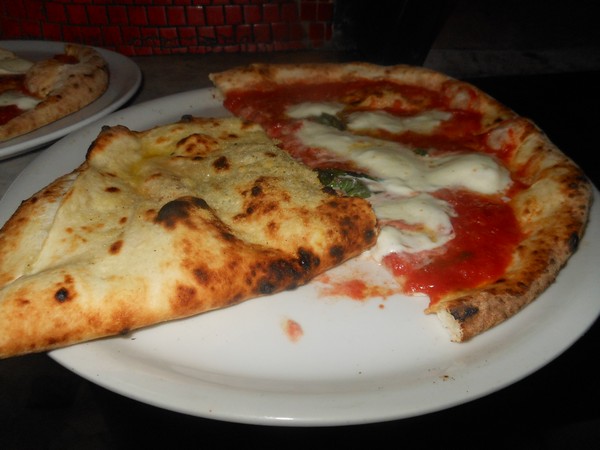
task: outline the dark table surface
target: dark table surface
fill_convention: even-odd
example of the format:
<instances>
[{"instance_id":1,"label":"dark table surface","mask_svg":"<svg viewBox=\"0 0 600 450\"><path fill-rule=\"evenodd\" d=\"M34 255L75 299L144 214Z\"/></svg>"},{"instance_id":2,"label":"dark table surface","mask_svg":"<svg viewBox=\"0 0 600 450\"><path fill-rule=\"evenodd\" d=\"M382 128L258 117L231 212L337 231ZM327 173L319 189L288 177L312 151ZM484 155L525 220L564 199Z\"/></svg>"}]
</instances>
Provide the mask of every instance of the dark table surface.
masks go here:
<instances>
[{"instance_id":1,"label":"dark table surface","mask_svg":"<svg viewBox=\"0 0 600 450\"><path fill-rule=\"evenodd\" d=\"M133 448L205 448L209 446L250 445L274 447L317 445L321 447L373 448L390 445L409 448L566 448L571 449L600 448L600 385L595 365L600 349L600 323L596 323L570 348L546 366L520 381L483 398L441 411L417 417L381 423L340 427L299 428L295 427L269 427L222 422L189 416L153 407L116 394L95 385L66 370L44 354L31 355L0 361L0 449L92 449ZM524 116L532 118L560 148L584 168L597 187L600 183L599 172L595 159L598 143L598 107L594 99L599 93L600 72L480 78L469 80Z\"/></svg>"}]
</instances>

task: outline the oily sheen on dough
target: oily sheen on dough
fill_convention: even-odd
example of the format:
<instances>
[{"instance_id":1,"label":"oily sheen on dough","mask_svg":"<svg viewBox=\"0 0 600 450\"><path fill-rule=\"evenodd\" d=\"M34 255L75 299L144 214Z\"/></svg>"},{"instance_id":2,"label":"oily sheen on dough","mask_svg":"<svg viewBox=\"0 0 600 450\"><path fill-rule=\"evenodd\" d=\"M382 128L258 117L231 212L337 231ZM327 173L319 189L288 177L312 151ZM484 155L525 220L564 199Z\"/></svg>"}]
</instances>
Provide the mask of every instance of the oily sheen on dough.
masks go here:
<instances>
[{"instance_id":1,"label":"oily sheen on dough","mask_svg":"<svg viewBox=\"0 0 600 450\"><path fill-rule=\"evenodd\" d=\"M316 275L356 255L375 243L377 235L376 219L369 204L363 199L343 197L324 189L314 172L291 158L271 142L259 127L236 119L203 119L186 117L179 122L139 132L119 126L104 129L93 143L83 164L24 202L0 232L0 357L36 352L121 333L164 321L189 316L302 285Z\"/></svg>"}]
</instances>

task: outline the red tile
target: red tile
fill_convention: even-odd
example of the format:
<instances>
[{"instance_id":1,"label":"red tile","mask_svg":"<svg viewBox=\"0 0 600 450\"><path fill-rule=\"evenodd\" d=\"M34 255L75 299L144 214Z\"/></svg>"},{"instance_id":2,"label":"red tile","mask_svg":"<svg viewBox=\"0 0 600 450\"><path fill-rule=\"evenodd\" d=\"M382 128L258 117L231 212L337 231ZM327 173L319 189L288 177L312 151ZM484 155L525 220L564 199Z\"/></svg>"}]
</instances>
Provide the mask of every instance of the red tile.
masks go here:
<instances>
[{"instance_id":1,"label":"red tile","mask_svg":"<svg viewBox=\"0 0 600 450\"><path fill-rule=\"evenodd\" d=\"M42 23L42 37L47 40L62 41L64 40L62 34L62 27L57 24L50 23L44 22L46 23ZM4 30L4 25L0 23L0 30Z\"/></svg>"},{"instance_id":2,"label":"red tile","mask_svg":"<svg viewBox=\"0 0 600 450\"><path fill-rule=\"evenodd\" d=\"M220 6L206 6L206 21L208 25L214 25L212 26L221 25L225 24L224 12L224 8Z\"/></svg>"},{"instance_id":3,"label":"red tile","mask_svg":"<svg viewBox=\"0 0 600 450\"><path fill-rule=\"evenodd\" d=\"M271 33L269 24L254 24L253 29L254 41L257 43L263 43L271 41Z\"/></svg>"},{"instance_id":4,"label":"red tile","mask_svg":"<svg viewBox=\"0 0 600 450\"><path fill-rule=\"evenodd\" d=\"M206 50L204 46L195 46L189 49L189 51L190 54L199 54L199 55L207 53L206 52Z\"/></svg>"},{"instance_id":5,"label":"red tile","mask_svg":"<svg viewBox=\"0 0 600 450\"><path fill-rule=\"evenodd\" d=\"M235 31L236 41L239 43L247 43L251 41L252 39L252 29L251 25L247 24L243 24L235 27Z\"/></svg>"},{"instance_id":6,"label":"red tile","mask_svg":"<svg viewBox=\"0 0 600 450\"><path fill-rule=\"evenodd\" d=\"M280 21L279 5L275 4L263 4L263 21L268 23L272 23Z\"/></svg>"},{"instance_id":7,"label":"red tile","mask_svg":"<svg viewBox=\"0 0 600 450\"><path fill-rule=\"evenodd\" d=\"M236 53L240 52L240 45L236 45L238 44L234 45L228 45L223 47L223 51L226 53Z\"/></svg>"},{"instance_id":8,"label":"red tile","mask_svg":"<svg viewBox=\"0 0 600 450\"><path fill-rule=\"evenodd\" d=\"M242 7L238 5L228 5L224 7L225 9L225 22L230 25L234 25L242 23L243 21Z\"/></svg>"},{"instance_id":9,"label":"red tile","mask_svg":"<svg viewBox=\"0 0 600 450\"><path fill-rule=\"evenodd\" d=\"M298 21L299 17L298 9L298 5L295 3L289 3L281 5L281 18L283 21L292 22Z\"/></svg>"},{"instance_id":10,"label":"red tile","mask_svg":"<svg viewBox=\"0 0 600 450\"><path fill-rule=\"evenodd\" d=\"M206 24L204 12L204 7L200 6L190 6L186 8L187 16L187 22L189 25L202 26Z\"/></svg>"},{"instance_id":11,"label":"red tile","mask_svg":"<svg viewBox=\"0 0 600 450\"><path fill-rule=\"evenodd\" d=\"M262 16L260 7L256 5L245 5L243 9L244 15L244 23L249 24L260 23L262 20Z\"/></svg>"},{"instance_id":12,"label":"red tile","mask_svg":"<svg viewBox=\"0 0 600 450\"><path fill-rule=\"evenodd\" d=\"M121 27L112 25L110 25L103 28L103 32L104 40L105 44L110 45L118 45L122 43Z\"/></svg>"},{"instance_id":13,"label":"red tile","mask_svg":"<svg viewBox=\"0 0 600 450\"><path fill-rule=\"evenodd\" d=\"M130 46L120 45L116 45L110 48L108 48L118 53L128 56L133 56L137 55L137 49Z\"/></svg>"},{"instance_id":14,"label":"red tile","mask_svg":"<svg viewBox=\"0 0 600 450\"><path fill-rule=\"evenodd\" d=\"M106 8L104 5L87 5L89 21L90 24L96 24L101 25L109 23Z\"/></svg>"},{"instance_id":15,"label":"red tile","mask_svg":"<svg viewBox=\"0 0 600 450\"><path fill-rule=\"evenodd\" d=\"M44 2L40 2L39 0L22 0L21 2L24 6L24 13L28 20L44 20Z\"/></svg>"},{"instance_id":16,"label":"red tile","mask_svg":"<svg viewBox=\"0 0 600 450\"><path fill-rule=\"evenodd\" d=\"M5 1L2 6L6 9L5 10L6 17L17 18L26 16L26 9L23 3L18 1Z\"/></svg>"},{"instance_id":17,"label":"red tile","mask_svg":"<svg viewBox=\"0 0 600 450\"><path fill-rule=\"evenodd\" d=\"M294 24L290 24L290 40L294 41L297 40L303 40L305 37L305 32L303 27L302 24L298 23L292 23Z\"/></svg>"},{"instance_id":18,"label":"red tile","mask_svg":"<svg viewBox=\"0 0 600 450\"><path fill-rule=\"evenodd\" d=\"M102 45L103 41L103 35L101 27L97 26L82 26L78 29L80 42L84 43L88 45L96 45L94 46Z\"/></svg>"},{"instance_id":19,"label":"red tile","mask_svg":"<svg viewBox=\"0 0 600 450\"><path fill-rule=\"evenodd\" d=\"M122 24L128 24L127 8L125 6L115 5L111 5L107 7L108 15L111 24L115 25Z\"/></svg>"},{"instance_id":20,"label":"red tile","mask_svg":"<svg viewBox=\"0 0 600 450\"><path fill-rule=\"evenodd\" d=\"M160 46L160 38L158 32L159 28L151 28L145 27L140 29L141 42L143 42L144 46L149 47L156 47Z\"/></svg>"},{"instance_id":21,"label":"red tile","mask_svg":"<svg viewBox=\"0 0 600 450\"><path fill-rule=\"evenodd\" d=\"M216 40L215 31L214 27L206 26L198 28L199 42L204 45L214 45Z\"/></svg>"},{"instance_id":22,"label":"red tile","mask_svg":"<svg viewBox=\"0 0 600 450\"><path fill-rule=\"evenodd\" d=\"M134 26L121 27L122 43L128 45L137 46L141 46L142 42L141 38L140 27Z\"/></svg>"},{"instance_id":23,"label":"red tile","mask_svg":"<svg viewBox=\"0 0 600 450\"><path fill-rule=\"evenodd\" d=\"M54 3L49 2L46 6L46 11L47 21L52 22L66 22L66 11L64 5L60 4Z\"/></svg>"},{"instance_id":24,"label":"red tile","mask_svg":"<svg viewBox=\"0 0 600 450\"><path fill-rule=\"evenodd\" d=\"M137 47L133 48L122 48L120 52L128 56L150 56L153 54L151 48L149 47Z\"/></svg>"},{"instance_id":25,"label":"red tile","mask_svg":"<svg viewBox=\"0 0 600 450\"><path fill-rule=\"evenodd\" d=\"M157 39L159 35L159 31L158 33L159 28L157 27L141 27L140 30L140 34L143 40L152 40L152 38Z\"/></svg>"},{"instance_id":26,"label":"red tile","mask_svg":"<svg viewBox=\"0 0 600 450\"><path fill-rule=\"evenodd\" d=\"M24 20L20 22L23 35L29 37L40 37L42 31L41 27L41 23L37 20Z\"/></svg>"},{"instance_id":27,"label":"red tile","mask_svg":"<svg viewBox=\"0 0 600 450\"><path fill-rule=\"evenodd\" d=\"M210 5L212 0L191 0L191 4L194 6L201 5Z\"/></svg>"},{"instance_id":28,"label":"red tile","mask_svg":"<svg viewBox=\"0 0 600 450\"><path fill-rule=\"evenodd\" d=\"M332 21L334 12L334 3L319 3L317 6L317 21Z\"/></svg>"},{"instance_id":29,"label":"red tile","mask_svg":"<svg viewBox=\"0 0 600 450\"><path fill-rule=\"evenodd\" d=\"M69 24L73 25L88 24L87 12L85 6L83 5L69 4L71 5L66 5L67 18Z\"/></svg>"},{"instance_id":30,"label":"red tile","mask_svg":"<svg viewBox=\"0 0 600 450\"><path fill-rule=\"evenodd\" d=\"M180 25L185 25L186 23L185 8L182 6L174 6L172 7L167 7L166 12L167 16L168 24L173 26Z\"/></svg>"},{"instance_id":31,"label":"red tile","mask_svg":"<svg viewBox=\"0 0 600 450\"><path fill-rule=\"evenodd\" d=\"M178 31L180 42L183 47L188 47L197 45L198 41L195 27L178 27Z\"/></svg>"},{"instance_id":32,"label":"red tile","mask_svg":"<svg viewBox=\"0 0 600 450\"><path fill-rule=\"evenodd\" d=\"M302 2L300 6L300 16L301 20L306 21L315 21L317 18L317 3L312 3Z\"/></svg>"},{"instance_id":33,"label":"red tile","mask_svg":"<svg viewBox=\"0 0 600 450\"><path fill-rule=\"evenodd\" d=\"M271 29L274 43L275 42L288 41L290 36L290 25L287 23L281 22L271 24Z\"/></svg>"},{"instance_id":34,"label":"red tile","mask_svg":"<svg viewBox=\"0 0 600 450\"><path fill-rule=\"evenodd\" d=\"M226 25L224 26L219 26L215 27L215 32L217 43L222 45L231 44L235 43L234 34L234 30L232 26Z\"/></svg>"},{"instance_id":35,"label":"red tile","mask_svg":"<svg viewBox=\"0 0 600 450\"><path fill-rule=\"evenodd\" d=\"M63 30L62 31L64 40L68 42L80 42L80 38L77 26L73 26L63 25Z\"/></svg>"},{"instance_id":36,"label":"red tile","mask_svg":"<svg viewBox=\"0 0 600 450\"><path fill-rule=\"evenodd\" d=\"M325 31L324 30L324 25L321 23L310 23L308 30L308 36L310 41L314 44L322 44L324 40Z\"/></svg>"},{"instance_id":37,"label":"red tile","mask_svg":"<svg viewBox=\"0 0 600 450\"><path fill-rule=\"evenodd\" d=\"M159 26L164 26L168 24L167 20L166 11L164 6L148 6L147 11L148 25Z\"/></svg>"},{"instance_id":38,"label":"red tile","mask_svg":"<svg viewBox=\"0 0 600 450\"><path fill-rule=\"evenodd\" d=\"M129 17L128 23L132 25L136 25L143 26L148 25L147 8L140 6L128 6L127 10L128 14L128 19Z\"/></svg>"},{"instance_id":39,"label":"red tile","mask_svg":"<svg viewBox=\"0 0 600 450\"><path fill-rule=\"evenodd\" d=\"M160 42L159 48L161 49L172 48L178 46L178 40L177 27L163 27L158 30L159 34Z\"/></svg>"},{"instance_id":40,"label":"red tile","mask_svg":"<svg viewBox=\"0 0 600 450\"><path fill-rule=\"evenodd\" d=\"M331 23L326 23L325 26L325 40L329 42L330 41L333 39L333 24Z\"/></svg>"}]
</instances>

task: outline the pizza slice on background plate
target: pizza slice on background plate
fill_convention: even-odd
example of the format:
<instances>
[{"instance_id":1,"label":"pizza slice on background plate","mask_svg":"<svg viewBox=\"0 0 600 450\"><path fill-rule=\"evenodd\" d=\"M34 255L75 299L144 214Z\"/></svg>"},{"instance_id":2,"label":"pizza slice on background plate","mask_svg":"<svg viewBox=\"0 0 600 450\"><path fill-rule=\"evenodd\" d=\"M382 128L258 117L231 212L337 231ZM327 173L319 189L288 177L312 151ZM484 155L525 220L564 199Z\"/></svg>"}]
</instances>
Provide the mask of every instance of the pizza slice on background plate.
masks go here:
<instances>
[{"instance_id":1,"label":"pizza slice on background plate","mask_svg":"<svg viewBox=\"0 0 600 450\"><path fill-rule=\"evenodd\" d=\"M29 61L14 53L0 48L0 143L30 132L80 110L101 96L108 88L110 76L107 63L99 52L91 47L74 44L66 44L63 53L35 62Z\"/></svg>"}]
</instances>

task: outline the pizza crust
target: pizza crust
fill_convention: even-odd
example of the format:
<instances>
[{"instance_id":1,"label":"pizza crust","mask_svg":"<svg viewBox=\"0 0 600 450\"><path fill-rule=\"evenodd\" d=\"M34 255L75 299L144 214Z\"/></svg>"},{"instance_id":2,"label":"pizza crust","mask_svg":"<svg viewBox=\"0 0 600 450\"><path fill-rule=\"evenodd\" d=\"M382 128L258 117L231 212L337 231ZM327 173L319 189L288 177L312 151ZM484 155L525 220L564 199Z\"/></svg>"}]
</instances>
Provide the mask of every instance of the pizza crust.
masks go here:
<instances>
[{"instance_id":1,"label":"pizza crust","mask_svg":"<svg viewBox=\"0 0 600 450\"><path fill-rule=\"evenodd\" d=\"M25 134L80 110L101 96L108 89L109 79L109 69L107 63L94 48L72 44L65 44L64 56L68 59L72 59L77 62L64 63L59 59L52 58L36 62L25 74L24 86L31 94L41 100L35 107L16 117L0 127L0 142Z\"/></svg>"},{"instance_id":2,"label":"pizza crust","mask_svg":"<svg viewBox=\"0 0 600 450\"><path fill-rule=\"evenodd\" d=\"M442 301L427 310L431 313L436 313L449 332L453 341L460 342L466 341L513 316L543 293L554 282L560 271L576 251L586 229L593 195L591 183L577 165L567 157L538 129L529 121L526 128L518 122L514 128L528 129L518 138L522 141L512 159L511 171L521 174L522 179L530 187L518 194L511 202L525 237L517 249L512 262L502 279L475 291L458 295L453 298ZM504 125L505 133L511 133L511 127Z\"/></svg>"}]
</instances>

